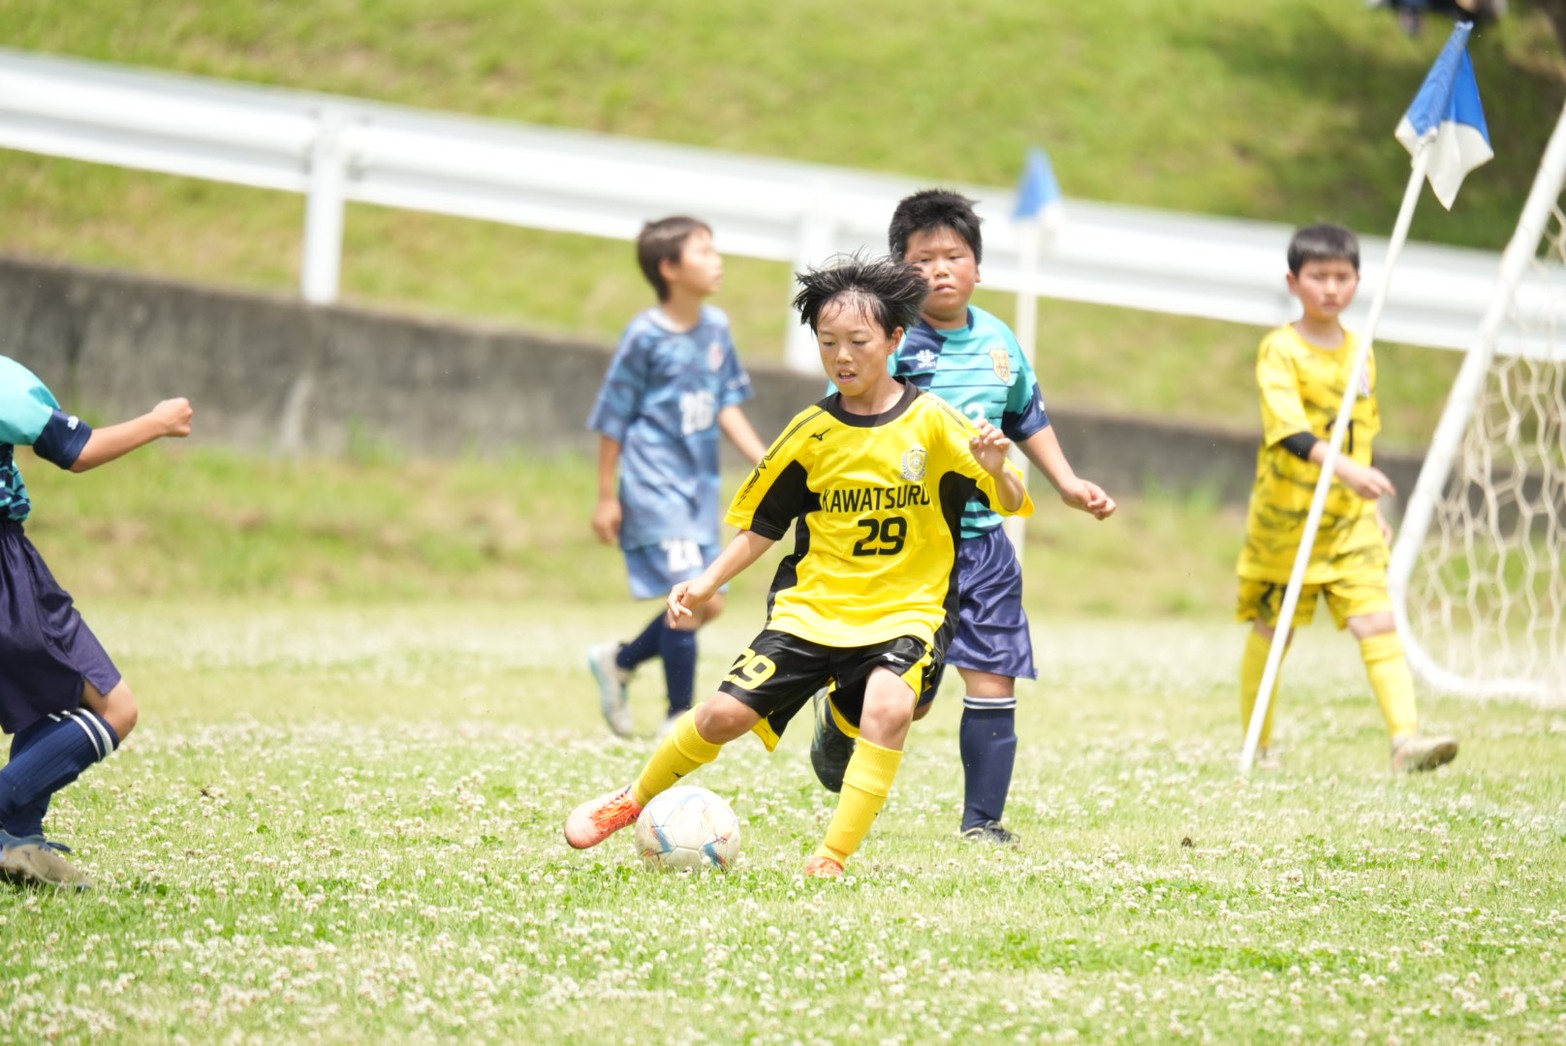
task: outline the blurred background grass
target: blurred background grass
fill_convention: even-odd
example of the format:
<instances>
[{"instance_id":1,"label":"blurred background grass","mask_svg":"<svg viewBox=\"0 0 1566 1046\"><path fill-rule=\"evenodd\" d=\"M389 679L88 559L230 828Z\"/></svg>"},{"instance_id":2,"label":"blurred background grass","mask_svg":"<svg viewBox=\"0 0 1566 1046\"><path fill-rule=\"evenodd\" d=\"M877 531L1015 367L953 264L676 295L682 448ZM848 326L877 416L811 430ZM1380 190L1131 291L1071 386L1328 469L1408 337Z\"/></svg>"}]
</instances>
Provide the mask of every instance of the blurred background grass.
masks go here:
<instances>
[{"instance_id":1,"label":"blurred background grass","mask_svg":"<svg viewBox=\"0 0 1566 1046\"><path fill-rule=\"evenodd\" d=\"M88 605L103 598L249 599L354 604L415 600L497 600L624 605L630 601L619 551L596 542L588 523L596 485L592 462L575 458L546 461L523 455L506 460L409 461L366 451L333 461L258 458L235 451L165 443L146 449L130 460L82 475L67 474L23 451L20 460L36 505L26 529L69 591ZM1232 570L1243 523L1242 512L1200 492L1177 495L1155 491L1127 501L1113 520L1102 523L1063 507L1040 483L1038 512L1029 523L1024 569L1031 613L1038 615L1210 616L1226 612L1232 599ZM792 547L790 538L734 583L736 606L760 607L778 558ZM724 489L734 489L741 476L731 475Z\"/></svg>"},{"instance_id":2,"label":"blurred background grass","mask_svg":"<svg viewBox=\"0 0 1566 1046\"><path fill-rule=\"evenodd\" d=\"M1020 0L979 0L960 9L913 10L891 0L773 4L745 0L719 10L605 0L585 8L556 0L289 4L147 0L131 16L117 0L41 5L0 2L0 36L9 46L432 108L898 173L930 182L1012 185L1029 144L1048 147L1067 196L1291 223L1337 219L1373 235L1389 232L1408 164L1390 134L1446 34L1438 19L1416 40L1401 34L1390 16L1353 0L1193 0L1041 5ZM290 294L297 287L303 198L12 152L0 152L1 250ZM626 244L357 205L349 207L343 280L345 300L405 310L488 319L611 342L648 297ZM1057 302L1042 304L1040 377L1052 402L1253 425L1250 361L1259 332L1242 326ZM1560 51L1543 16L1518 3L1510 16L1475 39L1473 50L1498 158L1471 178L1452 214L1426 202L1414 223L1414 238L1498 249L1512 226L1566 85ZM1449 352L1386 348L1382 370L1388 444L1422 445L1456 364ZM789 267L731 257L721 304L733 316L741 349L752 360L781 358ZM979 303L1010 319L1015 309L1009 296L981 295Z\"/></svg>"}]
</instances>

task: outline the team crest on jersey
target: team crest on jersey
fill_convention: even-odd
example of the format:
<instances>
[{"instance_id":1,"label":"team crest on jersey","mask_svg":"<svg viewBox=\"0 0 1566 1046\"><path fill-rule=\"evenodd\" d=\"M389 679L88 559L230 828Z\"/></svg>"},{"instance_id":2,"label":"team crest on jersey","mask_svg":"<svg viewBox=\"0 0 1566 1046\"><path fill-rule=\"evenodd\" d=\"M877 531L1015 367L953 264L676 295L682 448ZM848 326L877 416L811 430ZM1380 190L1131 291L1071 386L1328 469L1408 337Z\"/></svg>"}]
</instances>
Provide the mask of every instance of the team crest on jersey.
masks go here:
<instances>
[{"instance_id":1,"label":"team crest on jersey","mask_svg":"<svg viewBox=\"0 0 1566 1046\"><path fill-rule=\"evenodd\" d=\"M990 349L990 356L992 360L994 371L997 376L1003 383L1010 384L1012 377L1010 356L1008 351L1003 348Z\"/></svg>"},{"instance_id":2,"label":"team crest on jersey","mask_svg":"<svg viewBox=\"0 0 1566 1046\"><path fill-rule=\"evenodd\" d=\"M707 354L707 362L710 370L715 372L721 369L724 356L724 351L721 342L715 339L709 346Z\"/></svg>"},{"instance_id":3,"label":"team crest on jersey","mask_svg":"<svg viewBox=\"0 0 1566 1046\"><path fill-rule=\"evenodd\" d=\"M927 463L927 453L924 447L916 445L904 453L901 462L901 477L910 482L920 482L925 478Z\"/></svg>"},{"instance_id":4,"label":"team crest on jersey","mask_svg":"<svg viewBox=\"0 0 1566 1046\"><path fill-rule=\"evenodd\" d=\"M1358 392L1359 398L1367 398L1371 396L1372 392L1370 376L1368 368L1362 370L1359 376L1359 387Z\"/></svg>"},{"instance_id":5,"label":"team crest on jersey","mask_svg":"<svg viewBox=\"0 0 1566 1046\"><path fill-rule=\"evenodd\" d=\"M925 371L935 368L937 358L936 353L928 349L920 349L915 356L915 365L918 370Z\"/></svg>"}]
</instances>

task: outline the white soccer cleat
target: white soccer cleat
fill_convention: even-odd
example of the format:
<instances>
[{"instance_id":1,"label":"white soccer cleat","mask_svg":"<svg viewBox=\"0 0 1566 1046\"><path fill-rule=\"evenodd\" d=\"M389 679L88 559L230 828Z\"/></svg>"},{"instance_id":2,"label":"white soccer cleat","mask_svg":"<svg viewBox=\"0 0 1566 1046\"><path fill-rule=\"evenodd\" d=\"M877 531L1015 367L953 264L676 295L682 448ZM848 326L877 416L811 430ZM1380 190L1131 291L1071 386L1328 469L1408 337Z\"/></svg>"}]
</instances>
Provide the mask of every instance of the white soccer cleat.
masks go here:
<instances>
[{"instance_id":1,"label":"white soccer cleat","mask_svg":"<svg viewBox=\"0 0 1566 1046\"><path fill-rule=\"evenodd\" d=\"M618 737L630 737L633 732L633 723L629 705L628 685L632 672L620 667L615 661L621 645L612 641L591 646L588 650L588 662L598 686L600 699L600 709L609 728Z\"/></svg>"}]
</instances>

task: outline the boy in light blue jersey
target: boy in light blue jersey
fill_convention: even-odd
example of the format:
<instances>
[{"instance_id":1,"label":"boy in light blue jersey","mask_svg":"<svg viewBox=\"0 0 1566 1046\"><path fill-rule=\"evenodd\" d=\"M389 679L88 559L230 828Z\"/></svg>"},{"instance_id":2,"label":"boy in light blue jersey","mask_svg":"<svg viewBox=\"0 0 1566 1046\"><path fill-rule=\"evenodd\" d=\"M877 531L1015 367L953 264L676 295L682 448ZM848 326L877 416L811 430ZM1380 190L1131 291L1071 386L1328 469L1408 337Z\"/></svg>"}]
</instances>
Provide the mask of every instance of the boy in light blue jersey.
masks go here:
<instances>
[{"instance_id":1,"label":"boy in light blue jersey","mask_svg":"<svg viewBox=\"0 0 1566 1046\"><path fill-rule=\"evenodd\" d=\"M637 241L639 266L659 297L659 304L635 317L623 335L587 424L600 434L598 497L591 524L602 542L618 542L626 559L634 599L663 599L676 583L695 578L718 554L719 431L754 465L767 450L739 406L753 395L750 379L736 356L727 316L704 301L721 287L723 269L709 226L697 219L677 216L646 223ZM630 643L603 642L589 648L588 659L599 688L601 711L614 734L628 737L632 731L627 685L636 666L657 656L663 662L670 723L691 706L697 656L695 630L718 615L723 601L721 596L677 624L667 624L663 607Z\"/></svg>"},{"instance_id":2,"label":"boy in light blue jersey","mask_svg":"<svg viewBox=\"0 0 1566 1046\"><path fill-rule=\"evenodd\" d=\"M1000 429L1050 481L1066 504L1104 520L1115 511L1115 502L1099 486L1075 475L1051 427L1035 375L1008 326L970 302L978 278L983 242L971 200L944 190L924 190L906 198L898 204L889 227L889 249L921 272L930 288L918 324L907 332L894 360L895 373L952 404L975 422L986 421ZM1011 844L1018 837L1001 823L1015 763L1015 679L1036 677L1028 621L1023 608L1020 564L995 512L979 500L970 500L964 509L958 559L959 616L957 629L944 661L957 667L966 687L959 740L965 773L965 802L960 834L967 839ZM812 762L823 785L837 791L854 744L830 715L830 705L818 695ZM923 695L915 719L927 714L936 689L933 685Z\"/></svg>"},{"instance_id":3,"label":"boy in light blue jersey","mask_svg":"<svg viewBox=\"0 0 1566 1046\"><path fill-rule=\"evenodd\" d=\"M0 729L14 736L7 764L0 771L0 877L19 882L85 889L92 883L59 855L68 848L45 838L42 827L53 795L115 750L137 722L138 708L128 685L24 533L32 504L15 459L15 446L31 446L39 457L71 472L82 472L113 460L161 437L189 435L192 411L186 399L165 400L139 418L95 430L62 410L48 388L25 366L0 355Z\"/></svg>"}]
</instances>

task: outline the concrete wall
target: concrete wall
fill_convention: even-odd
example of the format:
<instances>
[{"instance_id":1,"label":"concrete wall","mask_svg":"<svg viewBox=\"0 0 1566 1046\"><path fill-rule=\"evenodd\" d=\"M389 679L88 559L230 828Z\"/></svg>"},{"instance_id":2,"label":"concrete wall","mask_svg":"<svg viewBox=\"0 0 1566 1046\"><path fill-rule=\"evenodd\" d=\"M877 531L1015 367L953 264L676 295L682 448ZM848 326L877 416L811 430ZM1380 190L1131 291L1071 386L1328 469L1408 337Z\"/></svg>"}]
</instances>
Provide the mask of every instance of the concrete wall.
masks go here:
<instances>
[{"instance_id":1,"label":"concrete wall","mask_svg":"<svg viewBox=\"0 0 1566 1046\"><path fill-rule=\"evenodd\" d=\"M493 326L409 317L345 306L311 307L294 298L242 293L119 273L0 257L0 352L24 363L43 378L67 407L102 421L122 420L171 395L187 395L196 406L198 438L265 451L338 455L358 439L420 455L501 454L522 446L540 454L595 453L596 439L583 426L613 349ZM1079 411L1065 405L1050 410L1073 467L1119 496L1154 487L1165 492L1208 491L1225 501L1242 502L1250 490L1257 436L1253 419L1237 419L1234 429L1198 427ZM757 398L747 410L765 440L775 435L798 408L821 397L824 379L753 364ZM1417 460L1383 455L1382 465L1404 493L1412 489Z\"/></svg>"}]
</instances>

